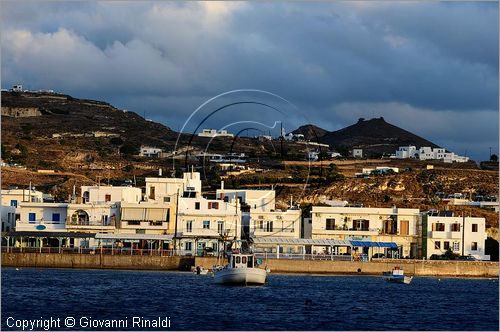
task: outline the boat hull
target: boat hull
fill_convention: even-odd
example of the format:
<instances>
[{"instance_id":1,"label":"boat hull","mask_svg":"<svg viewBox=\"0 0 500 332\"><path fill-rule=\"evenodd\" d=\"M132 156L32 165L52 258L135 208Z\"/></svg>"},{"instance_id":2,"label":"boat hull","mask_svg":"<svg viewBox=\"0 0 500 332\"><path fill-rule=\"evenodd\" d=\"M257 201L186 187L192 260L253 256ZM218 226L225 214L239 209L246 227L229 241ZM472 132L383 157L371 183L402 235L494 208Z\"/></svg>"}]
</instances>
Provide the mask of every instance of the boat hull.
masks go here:
<instances>
[{"instance_id":1,"label":"boat hull","mask_svg":"<svg viewBox=\"0 0 500 332\"><path fill-rule=\"evenodd\" d=\"M214 279L215 283L219 284L238 285L261 285L265 284L267 277L267 273L264 269L254 268L235 268L231 269L223 269L218 271L214 271Z\"/></svg>"},{"instance_id":2,"label":"boat hull","mask_svg":"<svg viewBox=\"0 0 500 332\"><path fill-rule=\"evenodd\" d=\"M398 283L406 284L410 284L412 280L413 277L411 276L404 276L400 277L388 277L385 279L389 282Z\"/></svg>"}]
</instances>

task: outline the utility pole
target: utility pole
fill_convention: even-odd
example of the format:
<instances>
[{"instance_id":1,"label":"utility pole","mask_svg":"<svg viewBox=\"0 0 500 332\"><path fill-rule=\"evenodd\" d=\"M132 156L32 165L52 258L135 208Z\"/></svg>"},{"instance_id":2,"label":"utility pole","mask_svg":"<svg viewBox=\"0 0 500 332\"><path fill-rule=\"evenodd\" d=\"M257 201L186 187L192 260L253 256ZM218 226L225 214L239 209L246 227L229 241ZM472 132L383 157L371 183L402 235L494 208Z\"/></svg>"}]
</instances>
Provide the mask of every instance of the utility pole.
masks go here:
<instances>
[{"instance_id":1,"label":"utility pole","mask_svg":"<svg viewBox=\"0 0 500 332\"><path fill-rule=\"evenodd\" d=\"M465 243L464 243L465 227L465 214L463 211L463 215L462 230L462 256L464 256L464 249Z\"/></svg>"},{"instance_id":2,"label":"utility pole","mask_svg":"<svg viewBox=\"0 0 500 332\"><path fill-rule=\"evenodd\" d=\"M489 160L491 160L492 151L491 153L492 150L492 147L489 147Z\"/></svg>"},{"instance_id":3,"label":"utility pole","mask_svg":"<svg viewBox=\"0 0 500 332\"><path fill-rule=\"evenodd\" d=\"M175 219L174 240L174 254L177 249L177 232L178 214L178 210L179 192L179 188L177 189L176 202L176 210Z\"/></svg>"}]
</instances>

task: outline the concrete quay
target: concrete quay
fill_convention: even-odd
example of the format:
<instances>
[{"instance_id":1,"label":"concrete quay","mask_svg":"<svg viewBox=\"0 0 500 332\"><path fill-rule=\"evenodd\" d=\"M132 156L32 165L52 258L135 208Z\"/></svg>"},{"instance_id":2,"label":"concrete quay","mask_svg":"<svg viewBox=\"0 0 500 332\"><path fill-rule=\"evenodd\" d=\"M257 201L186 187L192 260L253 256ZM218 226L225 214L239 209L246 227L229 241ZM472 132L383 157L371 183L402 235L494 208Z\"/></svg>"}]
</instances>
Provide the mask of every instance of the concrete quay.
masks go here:
<instances>
[{"instance_id":1,"label":"concrete quay","mask_svg":"<svg viewBox=\"0 0 500 332\"><path fill-rule=\"evenodd\" d=\"M453 277L476 277L495 278L499 276L499 262L471 261L441 261L419 260L380 260L369 262L346 261L309 260L269 259L263 263L271 269L271 273L321 274L372 275L381 275L383 271L388 271L397 266L403 268L407 274L418 276ZM199 266L210 268L217 263L217 258L211 257L157 256L142 256L85 254L31 253L1 253L2 267L68 268L101 269L159 270L190 271L192 267Z\"/></svg>"}]
</instances>

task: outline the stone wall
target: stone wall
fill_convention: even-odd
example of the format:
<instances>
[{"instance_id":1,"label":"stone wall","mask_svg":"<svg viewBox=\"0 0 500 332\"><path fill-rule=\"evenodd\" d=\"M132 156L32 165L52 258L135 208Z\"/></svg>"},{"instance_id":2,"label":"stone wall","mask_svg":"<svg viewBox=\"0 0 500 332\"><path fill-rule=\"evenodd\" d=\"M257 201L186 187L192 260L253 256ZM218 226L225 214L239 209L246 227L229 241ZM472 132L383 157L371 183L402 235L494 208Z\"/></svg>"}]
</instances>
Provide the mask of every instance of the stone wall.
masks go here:
<instances>
[{"instance_id":1,"label":"stone wall","mask_svg":"<svg viewBox=\"0 0 500 332\"><path fill-rule=\"evenodd\" d=\"M85 268L108 269L156 270L174 270L189 271L194 264L194 258L182 257L176 256L172 257L150 256L107 255L73 254L16 253L2 253L2 266L17 267L35 267L58 268Z\"/></svg>"},{"instance_id":2,"label":"stone wall","mask_svg":"<svg viewBox=\"0 0 500 332\"><path fill-rule=\"evenodd\" d=\"M321 261L303 260L269 259L266 266L271 269L271 272L280 273L332 274L355 274L382 275L382 272L391 270L396 266L403 268L406 274L420 276L465 277L498 277L499 273L499 266L498 262L463 261L441 261L419 260L382 260L374 262L330 261ZM209 257L196 257L195 264L206 268L210 268L217 263L217 259Z\"/></svg>"},{"instance_id":3,"label":"stone wall","mask_svg":"<svg viewBox=\"0 0 500 332\"><path fill-rule=\"evenodd\" d=\"M41 112L40 112L38 107L6 107L2 106L1 109L1 115L3 116L18 117L26 117L41 116Z\"/></svg>"},{"instance_id":4,"label":"stone wall","mask_svg":"<svg viewBox=\"0 0 500 332\"><path fill-rule=\"evenodd\" d=\"M457 277L499 277L499 262L453 261L405 260L382 260L374 262L325 261L270 259L263 263L275 273L335 274L352 274L381 275L385 271L389 271L396 266L403 268L407 274L418 276ZM20 253L2 253L2 266L9 267L35 267L58 268L85 268L108 269L157 270L175 270L188 271L194 266L202 266L209 269L218 262L216 257L178 257L112 255L68 254Z\"/></svg>"}]
</instances>

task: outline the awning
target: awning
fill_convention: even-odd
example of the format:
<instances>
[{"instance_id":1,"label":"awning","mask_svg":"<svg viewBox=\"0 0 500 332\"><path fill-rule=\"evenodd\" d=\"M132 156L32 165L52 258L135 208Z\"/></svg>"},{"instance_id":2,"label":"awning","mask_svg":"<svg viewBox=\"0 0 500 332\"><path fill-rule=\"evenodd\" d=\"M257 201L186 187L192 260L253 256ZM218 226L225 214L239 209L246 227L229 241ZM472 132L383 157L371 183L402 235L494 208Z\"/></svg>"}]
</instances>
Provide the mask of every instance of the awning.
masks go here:
<instances>
[{"instance_id":1,"label":"awning","mask_svg":"<svg viewBox=\"0 0 500 332\"><path fill-rule=\"evenodd\" d=\"M101 233L97 233L95 236L96 239L102 239L125 240L157 240L170 241L173 239L173 235L148 234L121 234Z\"/></svg>"},{"instance_id":2,"label":"awning","mask_svg":"<svg viewBox=\"0 0 500 332\"><path fill-rule=\"evenodd\" d=\"M350 242L352 246L357 247L384 247L392 249L397 249L398 247L397 243L391 242L383 242L365 241L361 241L351 240Z\"/></svg>"},{"instance_id":3,"label":"awning","mask_svg":"<svg viewBox=\"0 0 500 332\"><path fill-rule=\"evenodd\" d=\"M2 237L32 237L55 238L95 238L96 233L71 232L53 232L47 231L49 232L35 231L11 231L13 232L2 233Z\"/></svg>"},{"instance_id":4,"label":"awning","mask_svg":"<svg viewBox=\"0 0 500 332\"><path fill-rule=\"evenodd\" d=\"M252 239L255 244L261 245L266 244L291 245L305 245L326 246L351 246L350 241L330 239L313 239L291 238L267 237L256 237Z\"/></svg>"}]
</instances>

